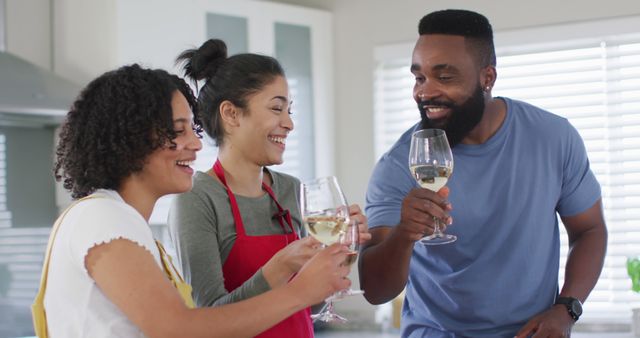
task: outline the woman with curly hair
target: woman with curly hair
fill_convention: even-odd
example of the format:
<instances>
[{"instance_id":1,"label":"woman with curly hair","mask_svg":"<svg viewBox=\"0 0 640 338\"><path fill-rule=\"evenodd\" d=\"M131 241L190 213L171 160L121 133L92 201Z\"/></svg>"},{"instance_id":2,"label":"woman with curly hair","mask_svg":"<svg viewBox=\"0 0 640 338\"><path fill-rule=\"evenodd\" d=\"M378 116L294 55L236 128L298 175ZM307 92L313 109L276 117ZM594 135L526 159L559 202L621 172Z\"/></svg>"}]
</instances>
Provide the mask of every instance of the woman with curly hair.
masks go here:
<instances>
[{"instance_id":1,"label":"woman with curly hair","mask_svg":"<svg viewBox=\"0 0 640 338\"><path fill-rule=\"evenodd\" d=\"M132 64L104 74L85 87L73 105L62 128L56 154L55 175L78 200L59 217L50 240L50 254L43 273L44 308L46 312L48 333L53 337L235 337L254 336L284 318L348 285L347 268L339 265L346 256L346 248L333 246L315 256L291 283L249 300L218 308L193 309L190 288L184 283L159 244L153 239L148 220L157 199L164 195L188 191L192 186L193 171L190 167L201 147L199 120L192 114L196 102L187 84L181 79L162 70L149 70Z\"/></svg>"},{"instance_id":2,"label":"woman with curly hair","mask_svg":"<svg viewBox=\"0 0 640 338\"><path fill-rule=\"evenodd\" d=\"M272 57L254 54L239 54L228 57L226 43L217 39L207 40L199 49L186 50L178 58L178 62L183 62L186 75L195 82L203 81L198 97L198 116L203 120L203 128L219 148L218 156L208 171L195 173L193 190L175 197L169 216L169 226L186 278L194 288L194 299L199 306L217 306L240 301L286 284L318 249L320 243L303 232L301 211L298 205L300 181L295 177L269 169L269 165L282 164L288 134L293 130L289 89L282 66ZM264 332L260 337L314 337L309 309L304 309ZM361 226L362 240L370 239L365 218L358 206L353 205L350 210Z\"/></svg>"}]
</instances>

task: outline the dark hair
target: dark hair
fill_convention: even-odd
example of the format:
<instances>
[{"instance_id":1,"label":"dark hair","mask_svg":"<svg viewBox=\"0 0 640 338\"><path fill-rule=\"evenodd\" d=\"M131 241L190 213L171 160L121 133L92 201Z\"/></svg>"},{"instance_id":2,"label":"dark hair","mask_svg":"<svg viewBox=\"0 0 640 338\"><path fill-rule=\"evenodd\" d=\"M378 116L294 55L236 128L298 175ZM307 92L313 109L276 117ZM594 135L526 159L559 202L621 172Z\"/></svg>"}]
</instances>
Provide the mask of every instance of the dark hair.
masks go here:
<instances>
[{"instance_id":1,"label":"dark hair","mask_svg":"<svg viewBox=\"0 0 640 338\"><path fill-rule=\"evenodd\" d=\"M246 53L227 57L227 47L223 40L215 39L210 39L197 49L190 49L183 52L176 58L176 63L184 63L183 69L186 77L191 79L195 83L200 80L206 80L198 95L198 114L208 135L213 139L218 146L223 143L224 132L219 113L219 108L222 102L228 101L243 109L247 109L247 97L259 91L266 85L273 81L276 76L284 76L284 71L277 60L268 56Z\"/></svg>"},{"instance_id":2,"label":"dark hair","mask_svg":"<svg viewBox=\"0 0 640 338\"><path fill-rule=\"evenodd\" d=\"M485 67L491 65L496 66L496 59L493 38L492 26L486 17L478 13L466 10L452 9L436 11L426 15L420 20L418 30L420 35L429 34L437 34L456 35L465 37L465 41L470 44L472 49L477 53L478 62L481 67Z\"/></svg>"},{"instance_id":3,"label":"dark hair","mask_svg":"<svg viewBox=\"0 0 640 338\"><path fill-rule=\"evenodd\" d=\"M71 191L73 198L79 198L91 194L97 189L118 189L123 179L143 168L147 156L158 148L169 144L176 146L172 140L177 137L174 129L171 103L173 95L176 90L183 94L193 111L197 103L190 88L184 80L163 70L144 69L136 64L105 73L89 83L81 92L69 111L62 127L56 151L57 160L53 171L57 181L63 180L64 187ZM194 115L194 123L198 129L199 121Z\"/></svg>"}]
</instances>

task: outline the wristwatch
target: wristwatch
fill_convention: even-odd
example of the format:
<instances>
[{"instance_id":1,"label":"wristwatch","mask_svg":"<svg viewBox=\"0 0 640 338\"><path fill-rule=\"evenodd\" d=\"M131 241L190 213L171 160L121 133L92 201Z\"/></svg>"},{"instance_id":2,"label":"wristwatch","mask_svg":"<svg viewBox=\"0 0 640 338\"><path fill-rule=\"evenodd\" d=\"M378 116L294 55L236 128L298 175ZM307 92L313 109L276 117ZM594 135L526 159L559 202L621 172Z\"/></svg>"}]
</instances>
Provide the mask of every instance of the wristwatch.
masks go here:
<instances>
[{"instance_id":1,"label":"wristwatch","mask_svg":"<svg viewBox=\"0 0 640 338\"><path fill-rule=\"evenodd\" d=\"M557 297L554 305L558 304L563 305L567 308L569 315L574 319L572 320L577 321L581 315L583 311L581 302L577 299L572 297Z\"/></svg>"}]
</instances>

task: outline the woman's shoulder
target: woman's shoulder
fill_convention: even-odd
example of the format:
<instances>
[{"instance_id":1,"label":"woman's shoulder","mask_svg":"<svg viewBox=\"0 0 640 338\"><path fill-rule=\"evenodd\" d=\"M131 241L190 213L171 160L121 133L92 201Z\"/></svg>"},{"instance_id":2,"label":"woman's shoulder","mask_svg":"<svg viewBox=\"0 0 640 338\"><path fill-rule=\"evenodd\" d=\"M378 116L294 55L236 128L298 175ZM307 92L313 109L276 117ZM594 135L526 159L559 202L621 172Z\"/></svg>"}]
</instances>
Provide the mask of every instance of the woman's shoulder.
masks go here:
<instances>
[{"instance_id":1,"label":"woman's shoulder","mask_svg":"<svg viewBox=\"0 0 640 338\"><path fill-rule=\"evenodd\" d=\"M70 207L69 212L70 215L89 215L94 219L99 220L123 217L140 216L138 212L133 207L128 204L119 196L117 192L109 190L99 190L94 193L74 202Z\"/></svg>"},{"instance_id":2,"label":"woman's shoulder","mask_svg":"<svg viewBox=\"0 0 640 338\"><path fill-rule=\"evenodd\" d=\"M176 199L182 201L190 203L199 200L203 201L204 200L215 199L220 196L226 197L226 191L223 185L216 179L204 172L197 171L193 177L193 185L191 190L180 194L176 194Z\"/></svg>"},{"instance_id":3,"label":"woman's shoulder","mask_svg":"<svg viewBox=\"0 0 640 338\"><path fill-rule=\"evenodd\" d=\"M116 191L100 190L95 193L78 201L71 206L65 218L65 223L75 223L74 227L84 229L81 231L98 231L94 229L104 229L119 230L123 228L127 228L131 231L140 232L146 234L148 229L148 224L144 217L132 206L125 202Z\"/></svg>"},{"instance_id":4,"label":"woman's shoulder","mask_svg":"<svg viewBox=\"0 0 640 338\"><path fill-rule=\"evenodd\" d=\"M112 191L99 191L73 204L63 218L59 234L62 241L68 242L73 257L82 260L90 248L102 243L108 243L115 239L123 238L134 242L144 247L152 253L156 251L153 235L147 221L138 211L128 204L116 193Z\"/></svg>"},{"instance_id":5,"label":"woman's shoulder","mask_svg":"<svg viewBox=\"0 0 640 338\"><path fill-rule=\"evenodd\" d=\"M200 194L210 192L212 191L217 192L224 192L225 188L223 184L216 178L205 172L197 171L193 177L193 186L190 192Z\"/></svg>"},{"instance_id":6,"label":"woman's shoulder","mask_svg":"<svg viewBox=\"0 0 640 338\"><path fill-rule=\"evenodd\" d=\"M267 168L268 171L272 178L274 186L278 186L289 187L293 186L297 189L301 182L298 178L292 175L277 171Z\"/></svg>"}]
</instances>

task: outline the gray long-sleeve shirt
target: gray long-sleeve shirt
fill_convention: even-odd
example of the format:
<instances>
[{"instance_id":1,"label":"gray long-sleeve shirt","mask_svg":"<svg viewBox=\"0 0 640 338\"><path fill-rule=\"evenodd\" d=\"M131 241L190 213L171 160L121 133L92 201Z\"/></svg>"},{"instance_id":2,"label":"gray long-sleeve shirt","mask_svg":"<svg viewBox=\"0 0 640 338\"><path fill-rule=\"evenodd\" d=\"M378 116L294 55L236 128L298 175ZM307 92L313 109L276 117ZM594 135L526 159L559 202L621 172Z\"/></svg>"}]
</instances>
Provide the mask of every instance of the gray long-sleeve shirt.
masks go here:
<instances>
[{"instance_id":1,"label":"gray long-sleeve shirt","mask_svg":"<svg viewBox=\"0 0 640 338\"><path fill-rule=\"evenodd\" d=\"M187 282L192 286L194 300L197 306L213 306L231 303L252 297L269 290L269 286L260 270L238 288L229 293L225 288L222 267L232 248L236 238L235 225L228 196L224 187L218 180L201 171L194 174L194 184L191 191L176 196L170 210L168 222L170 234ZM280 234L284 233L280 224L273 216L279 210L268 194L259 197L253 198L235 195L243 221L246 234L250 236ZM282 207L290 210L295 230L300 234L302 223L298 204L299 180L289 175L269 170L272 178L272 189Z\"/></svg>"}]
</instances>

